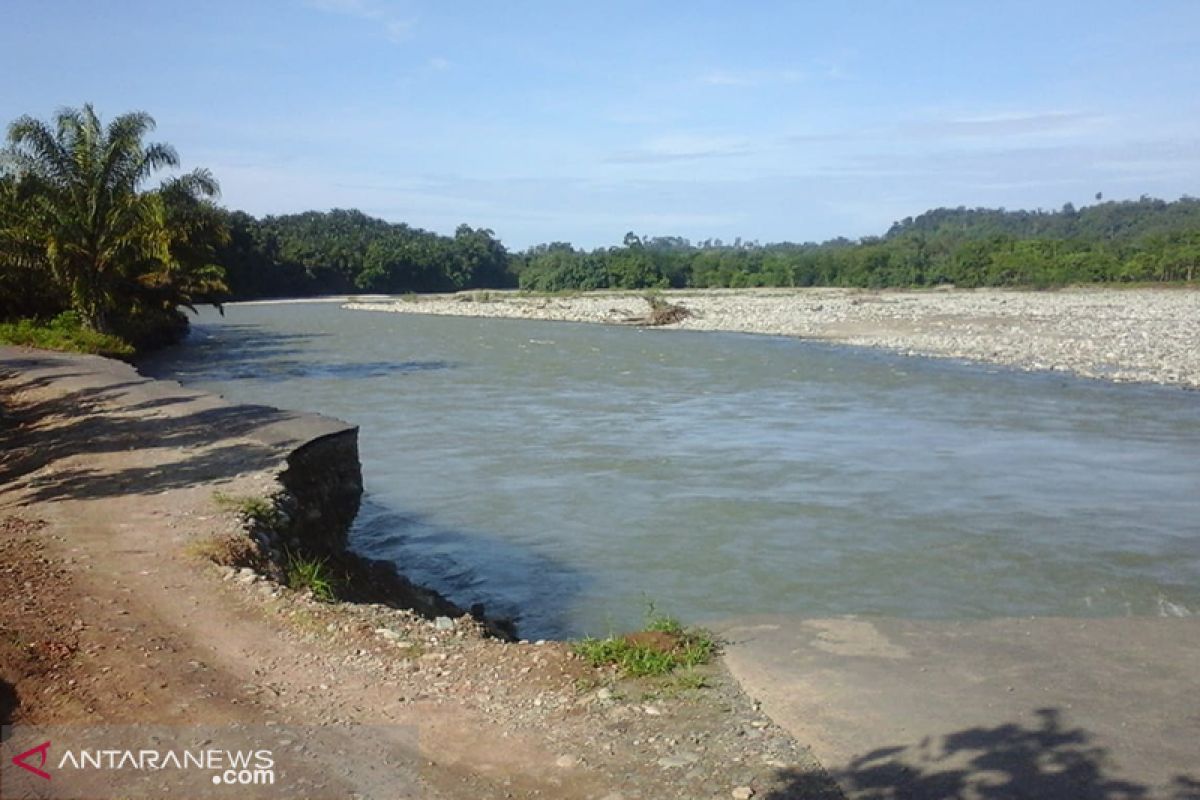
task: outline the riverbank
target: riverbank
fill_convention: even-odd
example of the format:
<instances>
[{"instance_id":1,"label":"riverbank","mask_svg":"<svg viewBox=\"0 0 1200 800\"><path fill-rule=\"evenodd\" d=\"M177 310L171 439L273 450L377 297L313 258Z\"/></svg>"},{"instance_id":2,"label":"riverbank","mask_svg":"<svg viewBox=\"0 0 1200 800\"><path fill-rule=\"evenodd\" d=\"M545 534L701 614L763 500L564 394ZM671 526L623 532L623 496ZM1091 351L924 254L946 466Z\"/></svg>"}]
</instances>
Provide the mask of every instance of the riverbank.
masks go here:
<instances>
[{"instance_id":1,"label":"riverbank","mask_svg":"<svg viewBox=\"0 0 1200 800\"><path fill-rule=\"evenodd\" d=\"M366 730L415 730L420 746L396 749L395 781L425 797L551 797L562 798L725 797L752 789L755 797L784 797L796 771L812 776L820 796L837 797L808 752L765 717L718 662L688 682L627 680L587 665L564 642L500 642L469 617L434 617L381 603L326 603L272 581L267 571L211 563L212 545L247 537L245 519L220 499L292 497L296 519L324 519L333 537L357 489L349 457L353 428L333 420L258 406L237 406L168 381L148 381L125 364L92 357L0 347L0 597L0 721L34 725L122 723L313 726L359 741Z\"/></svg>"},{"instance_id":2,"label":"riverbank","mask_svg":"<svg viewBox=\"0 0 1200 800\"><path fill-rule=\"evenodd\" d=\"M883 291L821 288L805 289L687 290L663 292L665 298L690 310L691 316L667 327L672 329L725 331L790 336L887 349L901 353L993 363L1030 371L1055 371L1120 382L1146 382L1200 388L1200 289L1082 287L1055 291L967 290ZM455 295L415 295L383 302L355 300L344 305L350 310L569 321L614 324L645 314L648 306L639 293L601 292L569 296L539 296L508 292L466 292Z\"/></svg>"}]
</instances>

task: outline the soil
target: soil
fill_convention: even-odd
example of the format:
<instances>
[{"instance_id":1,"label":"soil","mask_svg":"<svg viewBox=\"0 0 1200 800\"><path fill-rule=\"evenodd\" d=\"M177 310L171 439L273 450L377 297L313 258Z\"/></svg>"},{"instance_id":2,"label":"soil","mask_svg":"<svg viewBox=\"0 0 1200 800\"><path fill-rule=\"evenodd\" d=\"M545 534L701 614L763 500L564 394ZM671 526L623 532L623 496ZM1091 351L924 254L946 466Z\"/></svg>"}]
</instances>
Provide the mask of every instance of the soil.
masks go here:
<instances>
[{"instance_id":1,"label":"soil","mask_svg":"<svg viewBox=\"0 0 1200 800\"><path fill-rule=\"evenodd\" d=\"M796 774L810 775L804 797L840 797L810 754L769 721L718 662L703 668L705 688L687 688L671 678L634 681L589 666L563 642L505 642L487 635L472 617L433 619L382 604L325 603L277 584L250 570L218 565L205 555L245 532L237 513L219 508L213 493L256 496L270 481L284 454L266 450L227 414L212 422L214 397L181 391L149 400L104 375L102 359L61 360L48 370L36 351L0 351L0 598L0 722L23 724L102 723L315 725L352 732L363 725L414 726L420 735L415 774L407 776L426 798L666 798L793 797Z\"/></svg>"}]
</instances>

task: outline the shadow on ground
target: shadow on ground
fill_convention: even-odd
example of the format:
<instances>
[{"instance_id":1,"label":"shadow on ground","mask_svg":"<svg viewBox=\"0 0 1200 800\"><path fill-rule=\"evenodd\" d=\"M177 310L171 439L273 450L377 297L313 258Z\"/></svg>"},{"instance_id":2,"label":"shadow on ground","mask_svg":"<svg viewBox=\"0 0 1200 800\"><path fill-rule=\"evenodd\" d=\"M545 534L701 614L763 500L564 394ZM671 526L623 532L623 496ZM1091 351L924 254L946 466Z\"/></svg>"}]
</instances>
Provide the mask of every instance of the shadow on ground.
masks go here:
<instances>
[{"instance_id":1,"label":"shadow on ground","mask_svg":"<svg viewBox=\"0 0 1200 800\"><path fill-rule=\"evenodd\" d=\"M18 704L17 696L14 687L0 677L0 741L4 740L7 727L12 725Z\"/></svg>"},{"instance_id":2,"label":"shadow on ground","mask_svg":"<svg viewBox=\"0 0 1200 800\"><path fill-rule=\"evenodd\" d=\"M901 744L876 750L839 769L828 770L851 800L1140 800L1200 800L1200 780L1192 776L1178 775L1166 790L1121 779L1112 773L1111 757L1105 749L1094 744L1092 735L1081 727L1064 727L1061 711L1052 707L1036 710L1037 726L1008 723L988 728L978 727L947 734L937 741L925 740L915 745ZM788 786L764 796L769 800L799 800L820 795L824 783L813 775L787 774Z\"/></svg>"},{"instance_id":3,"label":"shadow on ground","mask_svg":"<svg viewBox=\"0 0 1200 800\"><path fill-rule=\"evenodd\" d=\"M27 502L134 494L146 494L234 476L262 464L274 453L270 447L250 442L212 446L216 442L245 435L268 424L283 421L295 415L276 409L258 406L230 406L202 409L176 416L154 416L142 413L129 414L131 407L124 407L119 414L104 408L103 403L140 382L131 381L94 388L85 388L44 400L15 405L10 398L43 382L44 378L26 379L12 375L12 361L4 363L0 375L4 396L0 396L0 483L9 483L50 467L40 474L29 478ZM155 448L169 454L161 464L105 470L85 465L55 470L53 464L68 457L101 455L137 448ZM131 410L151 412L157 408L189 401L193 398L154 399L134 406Z\"/></svg>"}]
</instances>

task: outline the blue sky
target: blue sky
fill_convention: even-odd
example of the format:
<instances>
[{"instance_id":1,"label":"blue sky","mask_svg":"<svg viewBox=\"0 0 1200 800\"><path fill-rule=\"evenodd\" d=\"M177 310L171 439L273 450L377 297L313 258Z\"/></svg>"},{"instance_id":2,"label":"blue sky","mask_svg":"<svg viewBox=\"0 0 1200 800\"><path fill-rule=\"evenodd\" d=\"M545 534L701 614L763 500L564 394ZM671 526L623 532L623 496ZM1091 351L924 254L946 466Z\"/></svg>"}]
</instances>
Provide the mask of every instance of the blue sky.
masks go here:
<instances>
[{"instance_id":1,"label":"blue sky","mask_svg":"<svg viewBox=\"0 0 1200 800\"><path fill-rule=\"evenodd\" d=\"M294 0L274 2L65 2L6 0L0 33L0 119L51 115L57 107L92 102L107 117L132 109L148 110L160 124L155 138L175 144L187 166L207 166L221 180L224 204L259 214L345 207L447 233L461 222L492 228L512 249L554 239L589 246L617 244L628 229L642 234L797 241L882 233L892 221L937 206L1056 207L1089 204L1097 191L1109 199L1200 194L1200 2L728 2L422 2L402 0Z\"/></svg>"}]
</instances>

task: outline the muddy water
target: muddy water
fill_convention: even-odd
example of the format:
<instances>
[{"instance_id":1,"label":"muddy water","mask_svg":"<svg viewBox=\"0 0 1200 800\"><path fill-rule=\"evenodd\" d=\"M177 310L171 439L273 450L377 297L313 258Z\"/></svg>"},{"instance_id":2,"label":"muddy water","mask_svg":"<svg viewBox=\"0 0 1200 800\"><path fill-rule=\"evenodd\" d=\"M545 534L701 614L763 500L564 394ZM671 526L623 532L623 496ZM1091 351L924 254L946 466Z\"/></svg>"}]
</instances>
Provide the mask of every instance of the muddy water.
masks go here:
<instances>
[{"instance_id":1,"label":"muddy water","mask_svg":"<svg viewBox=\"0 0 1200 800\"><path fill-rule=\"evenodd\" d=\"M761 611L818 616L853 612L903 617L1186 615L1200 610L1200 398L1193 392L1036 375L776 338L523 321L468 319L344 311L334 304L231 305L223 318L205 312L188 343L153 360L145 369L243 401L321 411L359 424L368 497L352 538L362 552L395 560L415 579L436 586L461 603L485 602L490 612L513 615L530 638L605 631L638 623L648 602L692 621Z\"/></svg>"}]
</instances>

